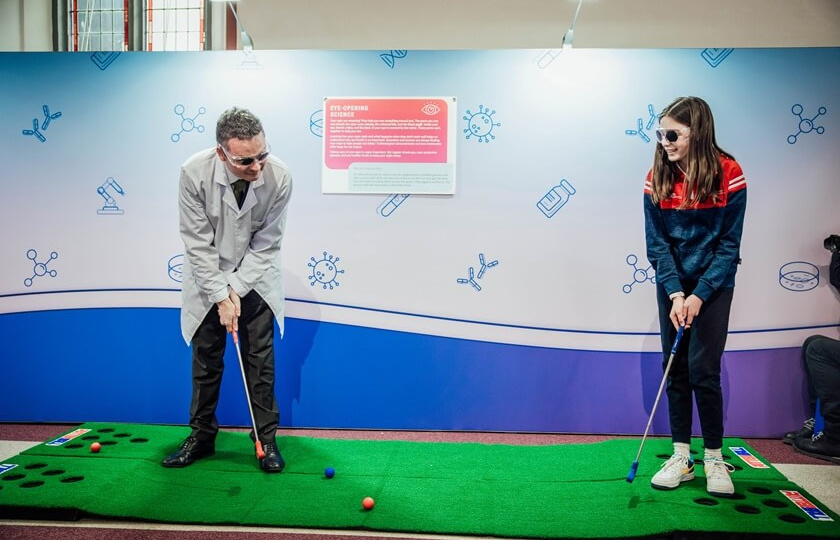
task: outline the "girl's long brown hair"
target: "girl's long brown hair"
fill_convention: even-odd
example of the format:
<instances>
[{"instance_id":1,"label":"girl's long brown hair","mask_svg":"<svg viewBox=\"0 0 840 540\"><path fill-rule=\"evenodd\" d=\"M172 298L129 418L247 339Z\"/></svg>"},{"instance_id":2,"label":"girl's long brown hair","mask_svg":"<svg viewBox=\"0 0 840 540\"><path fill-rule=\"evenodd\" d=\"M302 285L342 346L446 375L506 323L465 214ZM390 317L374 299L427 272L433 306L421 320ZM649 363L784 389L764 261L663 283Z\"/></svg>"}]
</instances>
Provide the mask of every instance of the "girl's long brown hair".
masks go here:
<instances>
[{"instance_id":1,"label":"girl's long brown hair","mask_svg":"<svg viewBox=\"0 0 840 540\"><path fill-rule=\"evenodd\" d=\"M684 200L680 208L690 207L712 197L716 198L721 185L722 173L719 156L723 155L734 160L733 156L719 147L716 141L713 115L708 104L701 98L690 96L677 98L662 111L658 118L669 117L689 127L689 143L685 176ZM657 203L670 197L673 193L675 181L680 171L676 163L670 162L662 145L657 144L652 171L651 188L653 202Z\"/></svg>"}]
</instances>

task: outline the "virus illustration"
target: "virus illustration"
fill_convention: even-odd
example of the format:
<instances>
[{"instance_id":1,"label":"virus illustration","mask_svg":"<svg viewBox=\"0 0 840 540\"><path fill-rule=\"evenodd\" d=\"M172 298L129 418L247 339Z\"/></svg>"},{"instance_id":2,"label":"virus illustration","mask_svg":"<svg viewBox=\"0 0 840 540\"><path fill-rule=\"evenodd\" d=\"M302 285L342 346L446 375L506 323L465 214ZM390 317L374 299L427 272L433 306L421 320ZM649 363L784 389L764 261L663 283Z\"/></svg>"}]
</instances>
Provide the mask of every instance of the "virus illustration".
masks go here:
<instances>
[{"instance_id":1,"label":"virus illustration","mask_svg":"<svg viewBox=\"0 0 840 540\"><path fill-rule=\"evenodd\" d=\"M323 252L323 258L316 260L315 257L311 257L311 262L307 265L312 268L311 275L307 276L312 280L310 284L312 286L321 282L323 289L331 289L340 285L337 279L338 274L344 274L344 270L338 269L337 265L339 258L328 254L327 252Z\"/></svg>"},{"instance_id":2,"label":"virus illustration","mask_svg":"<svg viewBox=\"0 0 840 540\"><path fill-rule=\"evenodd\" d=\"M463 119L467 121L468 127L463 130L467 139L474 135L478 137L478 142L490 142L490 139L496 139L492 133L493 127L500 127L502 123L494 123L492 117L497 111L484 108L481 104L477 113L472 113L468 109Z\"/></svg>"}]
</instances>

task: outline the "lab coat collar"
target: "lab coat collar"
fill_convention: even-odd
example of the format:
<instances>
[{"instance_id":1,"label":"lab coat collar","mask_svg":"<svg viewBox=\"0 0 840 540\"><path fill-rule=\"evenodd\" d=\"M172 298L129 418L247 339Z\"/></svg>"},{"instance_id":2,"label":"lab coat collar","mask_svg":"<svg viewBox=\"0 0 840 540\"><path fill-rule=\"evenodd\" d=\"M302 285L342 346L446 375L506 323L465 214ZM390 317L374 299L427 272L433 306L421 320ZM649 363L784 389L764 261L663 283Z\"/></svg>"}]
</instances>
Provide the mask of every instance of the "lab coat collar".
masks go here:
<instances>
[{"instance_id":1,"label":"lab coat collar","mask_svg":"<svg viewBox=\"0 0 840 540\"><path fill-rule=\"evenodd\" d=\"M231 184L238 179L234 176L220 159L216 156L216 164L214 172L214 179L217 184L227 187L226 191L223 197L224 203L229 206L240 214L245 213L257 204L257 200L255 190L264 185L265 181L263 176L264 171L257 180L251 182L241 209L238 206Z\"/></svg>"}]
</instances>

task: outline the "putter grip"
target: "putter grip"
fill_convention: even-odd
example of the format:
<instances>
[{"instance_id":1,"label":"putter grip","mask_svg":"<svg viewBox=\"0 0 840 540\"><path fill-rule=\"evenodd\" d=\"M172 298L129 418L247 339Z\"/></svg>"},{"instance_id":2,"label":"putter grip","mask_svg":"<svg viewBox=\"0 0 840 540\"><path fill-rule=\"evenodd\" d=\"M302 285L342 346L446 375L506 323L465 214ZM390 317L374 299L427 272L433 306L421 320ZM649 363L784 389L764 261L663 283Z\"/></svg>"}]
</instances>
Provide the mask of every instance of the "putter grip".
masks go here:
<instances>
[{"instance_id":1,"label":"putter grip","mask_svg":"<svg viewBox=\"0 0 840 540\"><path fill-rule=\"evenodd\" d=\"M679 328L672 347L671 352L672 356L674 353L675 355L677 350L685 328L684 326L680 326Z\"/></svg>"}]
</instances>

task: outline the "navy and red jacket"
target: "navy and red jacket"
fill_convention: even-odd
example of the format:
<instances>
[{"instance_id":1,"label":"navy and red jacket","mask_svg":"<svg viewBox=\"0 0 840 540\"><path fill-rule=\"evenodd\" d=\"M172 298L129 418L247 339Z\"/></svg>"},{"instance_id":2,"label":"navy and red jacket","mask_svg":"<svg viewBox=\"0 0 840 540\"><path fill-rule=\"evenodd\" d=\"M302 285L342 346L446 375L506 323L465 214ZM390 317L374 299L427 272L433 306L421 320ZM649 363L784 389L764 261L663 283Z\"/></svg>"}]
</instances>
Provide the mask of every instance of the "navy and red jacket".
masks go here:
<instances>
[{"instance_id":1,"label":"navy and red jacket","mask_svg":"<svg viewBox=\"0 0 840 540\"><path fill-rule=\"evenodd\" d=\"M651 182L652 170L648 172L645 184L644 208L647 257L656 274L656 282L662 286L668 295L681 291L687 295L694 294L705 302L717 289L734 287L735 276L740 259L739 255L747 197L746 181L740 165L733 159L721 155L722 179L716 202L712 197L705 201L682 209L684 189L684 174L676 179L672 196L655 204L651 198Z\"/></svg>"}]
</instances>

